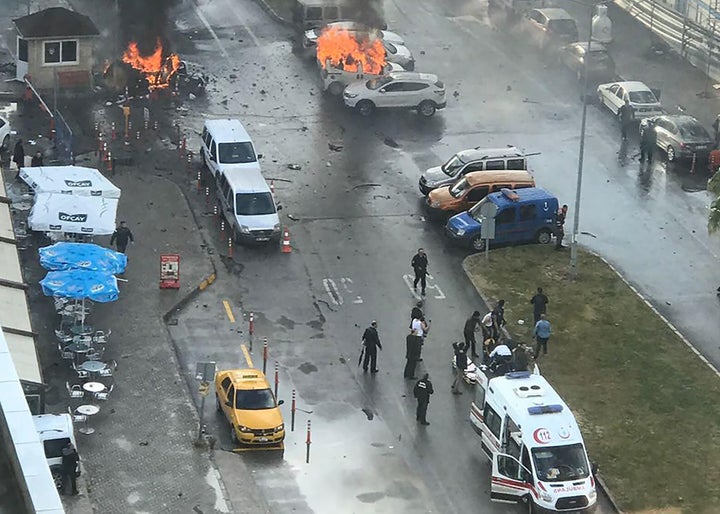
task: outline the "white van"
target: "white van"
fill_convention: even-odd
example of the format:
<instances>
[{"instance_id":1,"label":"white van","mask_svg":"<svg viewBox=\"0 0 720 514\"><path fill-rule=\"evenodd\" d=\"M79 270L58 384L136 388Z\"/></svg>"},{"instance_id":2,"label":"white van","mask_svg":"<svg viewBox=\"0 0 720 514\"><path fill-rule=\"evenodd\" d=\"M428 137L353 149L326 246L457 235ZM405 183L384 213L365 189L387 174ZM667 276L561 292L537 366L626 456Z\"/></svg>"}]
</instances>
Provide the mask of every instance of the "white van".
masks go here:
<instances>
[{"instance_id":1,"label":"white van","mask_svg":"<svg viewBox=\"0 0 720 514\"><path fill-rule=\"evenodd\" d=\"M39 438L43 445L46 459L56 486L60 491L63 485L61 469L62 463L62 449L71 441L77 448L74 432L73 420L69 414L43 414L32 416Z\"/></svg>"},{"instance_id":2,"label":"white van","mask_svg":"<svg viewBox=\"0 0 720 514\"><path fill-rule=\"evenodd\" d=\"M223 215L227 221L235 242L278 242L281 234L281 227L278 212L282 207L276 204L270 189L259 171L249 171L233 169L218 173L216 177L217 195L220 201Z\"/></svg>"},{"instance_id":3,"label":"white van","mask_svg":"<svg viewBox=\"0 0 720 514\"><path fill-rule=\"evenodd\" d=\"M214 176L219 172L234 170L260 171L260 166L258 160L263 156L256 154L253 142L241 122L235 119L215 119L205 121L202 134L202 141L200 151L202 162Z\"/></svg>"},{"instance_id":4,"label":"white van","mask_svg":"<svg viewBox=\"0 0 720 514\"><path fill-rule=\"evenodd\" d=\"M524 371L511 373L488 380L483 374L475 389L475 396L471 405L470 419L473 427L480 436L482 450L492 462L491 499L495 501L524 502L529 505L531 512L593 512L597 501L595 480L580 431L572 412L550 385L542 376Z\"/></svg>"}]
</instances>

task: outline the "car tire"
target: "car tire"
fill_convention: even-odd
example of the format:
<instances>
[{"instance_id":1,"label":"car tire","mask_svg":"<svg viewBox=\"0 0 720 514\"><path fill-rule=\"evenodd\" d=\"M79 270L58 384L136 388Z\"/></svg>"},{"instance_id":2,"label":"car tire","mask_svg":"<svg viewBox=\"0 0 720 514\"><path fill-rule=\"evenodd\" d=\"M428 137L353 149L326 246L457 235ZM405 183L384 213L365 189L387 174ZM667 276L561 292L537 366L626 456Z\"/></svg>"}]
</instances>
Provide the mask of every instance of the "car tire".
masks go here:
<instances>
[{"instance_id":1,"label":"car tire","mask_svg":"<svg viewBox=\"0 0 720 514\"><path fill-rule=\"evenodd\" d=\"M230 427L231 433L231 439L232 443L238 445L240 442L237 437L236 431L235 430L234 425L231 424L231 429Z\"/></svg>"},{"instance_id":2,"label":"car tire","mask_svg":"<svg viewBox=\"0 0 720 514\"><path fill-rule=\"evenodd\" d=\"M367 100L362 100L355 106L360 115L366 117L370 116L374 112L375 106L371 101Z\"/></svg>"},{"instance_id":3,"label":"car tire","mask_svg":"<svg viewBox=\"0 0 720 514\"><path fill-rule=\"evenodd\" d=\"M484 239L480 236L478 234L471 242L471 248L476 251L479 252L485 251L486 241L486 239Z\"/></svg>"},{"instance_id":4,"label":"car tire","mask_svg":"<svg viewBox=\"0 0 720 514\"><path fill-rule=\"evenodd\" d=\"M333 96L338 96L342 95L345 86L342 83L338 82L333 82L327 87L327 92Z\"/></svg>"},{"instance_id":5,"label":"car tire","mask_svg":"<svg viewBox=\"0 0 720 514\"><path fill-rule=\"evenodd\" d=\"M674 162L676 159L676 154L674 149L671 145L669 146L668 146L666 150L667 158L668 162Z\"/></svg>"},{"instance_id":6,"label":"car tire","mask_svg":"<svg viewBox=\"0 0 720 514\"><path fill-rule=\"evenodd\" d=\"M417 109L419 114L426 118L432 117L436 113L436 108L435 104L431 101L425 100L419 104Z\"/></svg>"},{"instance_id":7,"label":"car tire","mask_svg":"<svg viewBox=\"0 0 720 514\"><path fill-rule=\"evenodd\" d=\"M541 244L548 244L550 243L552 239L552 235L550 231L546 229L544 229L539 231L536 235L535 239L536 243Z\"/></svg>"},{"instance_id":8,"label":"car tire","mask_svg":"<svg viewBox=\"0 0 720 514\"><path fill-rule=\"evenodd\" d=\"M9 149L9 135L6 135L3 140L1 145L0 146L0 152L8 151Z\"/></svg>"}]
</instances>

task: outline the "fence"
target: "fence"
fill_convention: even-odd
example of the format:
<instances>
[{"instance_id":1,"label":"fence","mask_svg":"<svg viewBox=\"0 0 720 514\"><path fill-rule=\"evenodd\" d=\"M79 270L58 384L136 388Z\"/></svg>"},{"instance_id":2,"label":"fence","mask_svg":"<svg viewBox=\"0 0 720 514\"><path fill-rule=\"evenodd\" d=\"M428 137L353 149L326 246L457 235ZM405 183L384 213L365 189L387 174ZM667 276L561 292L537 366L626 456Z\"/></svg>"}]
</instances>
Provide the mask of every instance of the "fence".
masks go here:
<instances>
[{"instance_id":1,"label":"fence","mask_svg":"<svg viewBox=\"0 0 720 514\"><path fill-rule=\"evenodd\" d=\"M676 0L675 10L656 0L615 0L616 4L625 10L672 48L675 52L695 66L702 70L715 81L720 81L720 23L718 23L718 0L712 0L714 7L698 0Z\"/></svg>"},{"instance_id":2,"label":"fence","mask_svg":"<svg viewBox=\"0 0 720 514\"><path fill-rule=\"evenodd\" d=\"M74 164L73 137L73 133L71 129L60 112L57 110L54 111L55 129L55 144L57 159L61 161L61 164L67 165Z\"/></svg>"}]
</instances>

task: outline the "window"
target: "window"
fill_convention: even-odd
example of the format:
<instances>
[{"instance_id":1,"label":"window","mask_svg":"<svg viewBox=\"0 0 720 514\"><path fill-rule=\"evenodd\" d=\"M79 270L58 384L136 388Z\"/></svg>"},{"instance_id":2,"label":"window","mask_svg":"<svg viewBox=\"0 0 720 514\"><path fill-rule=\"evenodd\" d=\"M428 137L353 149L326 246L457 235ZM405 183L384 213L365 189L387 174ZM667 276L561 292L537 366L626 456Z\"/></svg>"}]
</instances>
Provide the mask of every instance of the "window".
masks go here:
<instances>
[{"instance_id":1,"label":"window","mask_svg":"<svg viewBox=\"0 0 720 514\"><path fill-rule=\"evenodd\" d=\"M227 400L231 402L233 402L235 395L235 389L231 384L227 391Z\"/></svg>"},{"instance_id":2,"label":"window","mask_svg":"<svg viewBox=\"0 0 720 514\"><path fill-rule=\"evenodd\" d=\"M617 93L617 91L619 88L620 87L616 84L609 88L609 91L612 93Z\"/></svg>"},{"instance_id":3,"label":"window","mask_svg":"<svg viewBox=\"0 0 720 514\"><path fill-rule=\"evenodd\" d=\"M507 162L507 169L510 170L525 170L526 168L526 163L524 158L519 158L517 159L508 159Z\"/></svg>"},{"instance_id":4,"label":"window","mask_svg":"<svg viewBox=\"0 0 720 514\"><path fill-rule=\"evenodd\" d=\"M326 6L325 9L325 19L328 20L335 20L340 18L339 14L338 7L336 6Z\"/></svg>"},{"instance_id":5,"label":"window","mask_svg":"<svg viewBox=\"0 0 720 514\"><path fill-rule=\"evenodd\" d=\"M236 398L235 406L237 409L250 410L257 410L275 408L275 401L270 389L262 389L260 390L238 390Z\"/></svg>"},{"instance_id":6,"label":"window","mask_svg":"<svg viewBox=\"0 0 720 514\"><path fill-rule=\"evenodd\" d=\"M558 482L572 480L581 480L588 477L590 473L584 448L580 443L570 445L540 448L532 448L532 456L537 472L537 476L539 480L550 480Z\"/></svg>"},{"instance_id":7,"label":"window","mask_svg":"<svg viewBox=\"0 0 720 514\"><path fill-rule=\"evenodd\" d=\"M23 39L18 39L18 60L24 62L28 62L28 44L27 40Z\"/></svg>"},{"instance_id":8,"label":"window","mask_svg":"<svg viewBox=\"0 0 720 514\"><path fill-rule=\"evenodd\" d=\"M623 99L625 95L625 92L623 88L621 87L619 87L616 92L616 96L621 99Z\"/></svg>"},{"instance_id":9,"label":"window","mask_svg":"<svg viewBox=\"0 0 720 514\"><path fill-rule=\"evenodd\" d=\"M226 378L222 380L221 385L222 389L225 390L229 387L231 383L231 379L228 377L226 377Z\"/></svg>"},{"instance_id":10,"label":"window","mask_svg":"<svg viewBox=\"0 0 720 514\"><path fill-rule=\"evenodd\" d=\"M519 478L520 464L516 459L506 455L498 455L498 470L501 475L511 478Z\"/></svg>"},{"instance_id":11,"label":"window","mask_svg":"<svg viewBox=\"0 0 720 514\"><path fill-rule=\"evenodd\" d=\"M475 389L475 395L473 403L474 403L476 407L480 408L484 406L483 405L485 400L485 390L482 386L477 386L473 389Z\"/></svg>"},{"instance_id":12,"label":"window","mask_svg":"<svg viewBox=\"0 0 720 514\"><path fill-rule=\"evenodd\" d=\"M492 188L492 192L499 192L503 189L512 189L512 186L509 184L494 184Z\"/></svg>"},{"instance_id":13,"label":"window","mask_svg":"<svg viewBox=\"0 0 720 514\"><path fill-rule=\"evenodd\" d=\"M645 104L651 103L655 103L659 102L652 91L633 91L629 93L629 98L632 103Z\"/></svg>"},{"instance_id":14,"label":"window","mask_svg":"<svg viewBox=\"0 0 720 514\"><path fill-rule=\"evenodd\" d=\"M403 91L404 89L405 84L396 82L397 83L392 83L385 86L384 89L385 92L394 92Z\"/></svg>"},{"instance_id":15,"label":"window","mask_svg":"<svg viewBox=\"0 0 720 514\"><path fill-rule=\"evenodd\" d=\"M489 190L488 186L481 186L473 189L469 192L466 199L470 202L478 202L488 195Z\"/></svg>"},{"instance_id":16,"label":"window","mask_svg":"<svg viewBox=\"0 0 720 514\"><path fill-rule=\"evenodd\" d=\"M262 193L238 193L236 196L236 214L248 216L272 214L276 212L275 206L272 197L271 193L267 192Z\"/></svg>"},{"instance_id":17,"label":"window","mask_svg":"<svg viewBox=\"0 0 720 514\"><path fill-rule=\"evenodd\" d=\"M502 170L506 169L505 166L505 161L503 160L494 160L492 161L487 161L485 168L487 170Z\"/></svg>"},{"instance_id":18,"label":"window","mask_svg":"<svg viewBox=\"0 0 720 514\"><path fill-rule=\"evenodd\" d=\"M519 212L519 221L524 221L535 220L536 216L537 209L535 204L527 204L529 205L524 205L520 207Z\"/></svg>"},{"instance_id":19,"label":"window","mask_svg":"<svg viewBox=\"0 0 720 514\"><path fill-rule=\"evenodd\" d=\"M234 143L218 143L219 158L219 162L228 164L251 163L257 160L252 143L250 142L238 142Z\"/></svg>"},{"instance_id":20,"label":"window","mask_svg":"<svg viewBox=\"0 0 720 514\"><path fill-rule=\"evenodd\" d=\"M213 160L217 162L217 151L216 146L211 136L209 139L209 147L211 156L211 160Z\"/></svg>"},{"instance_id":21,"label":"window","mask_svg":"<svg viewBox=\"0 0 720 514\"><path fill-rule=\"evenodd\" d=\"M78 64L78 41L74 40L68 41L50 41L44 42L44 64Z\"/></svg>"},{"instance_id":22,"label":"window","mask_svg":"<svg viewBox=\"0 0 720 514\"><path fill-rule=\"evenodd\" d=\"M491 408L489 404L485 404L484 417L485 423L493 434L499 441L501 430L501 419L499 415Z\"/></svg>"},{"instance_id":23,"label":"window","mask_svg":"<svg viewBox=\"0 0 720 514\"><path fill-rule=\"evenodd\" d=\"M321 20L322 18L322 8L320 7L308 7L306 13L306 20L310 21L311 20Z\"/></svg>"},{"instance_id":24,"label":"window","mask_svg":"<svg viewBox=\"0 0 720 514\"><path fill-rule=\"evenodd\" d=\"M54 458L58 458L62 457L62 450L67 444L71 442L69 438L65 437L55 439L51 439L43 441L44 451L45 455L47 459Z\"/></svg>"},{"instance_id":25,"label":"window","mask_svg":"<svg viewBox=\"0 0 720 514\"><path fill-rule=\"evenodd\" d=\"M482 162L478 162L470 164L463 170L463 174L464 174L477 171L482 171L483 169L483 162L481 161Z\"/></svg>"},{"instance_id":26,"label":"window","mask_svg":"<svg viewBox=\"0 0 720 514\"><path fill-rule=\"evenodd\" d=\"M5 127L5 122L4 120L0 118L0 127L1 129L4 125Z\"/></svg>"},{"instance_id":27,"label":"window","mask_svg":"<svg viewBox=\"0 0 720 514\"><path fill-rule=\"evenodd\" d=\"M515 211L516 211L515 207L510 207L503 210L497 214L495 218L496 222L496 225L513 223L515 220Z\"/></svg>"},{"instance_id":28,"label":"window","mask_svg":"<svg viewBox=\"0 0 720 514\"><path fill-rule=\"evenodd\" d=\"M429 85L424 83L406 83L404 89L406 91L419 91L425 89L429 87Z\"/></svg>"}]
</instances>

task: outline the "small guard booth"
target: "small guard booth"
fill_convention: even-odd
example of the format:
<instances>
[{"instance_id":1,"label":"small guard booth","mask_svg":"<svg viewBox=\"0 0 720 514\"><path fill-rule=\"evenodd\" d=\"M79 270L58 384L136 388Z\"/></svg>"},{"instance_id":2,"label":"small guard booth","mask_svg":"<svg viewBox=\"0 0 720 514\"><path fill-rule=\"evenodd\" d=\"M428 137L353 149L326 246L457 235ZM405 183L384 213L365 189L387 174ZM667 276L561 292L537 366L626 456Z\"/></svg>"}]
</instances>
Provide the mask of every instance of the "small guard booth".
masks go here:
<instances>
[{"instance_id":1,"label":"small guard booth","mask_svg":"<svg viewBox=\"0 0 720 514\"><path fill-rule=\"evenodd\" d=\"M92 70L95 63L94 54L94 47L100 34L98 29L89 17L62 7L52 7L14 20L17 38L16 59L17 70L16 79L24 82L26 76L37 90L52 90L57 84L58 90L89 90L92 86Z\"/></svg>"}]
</instances>

